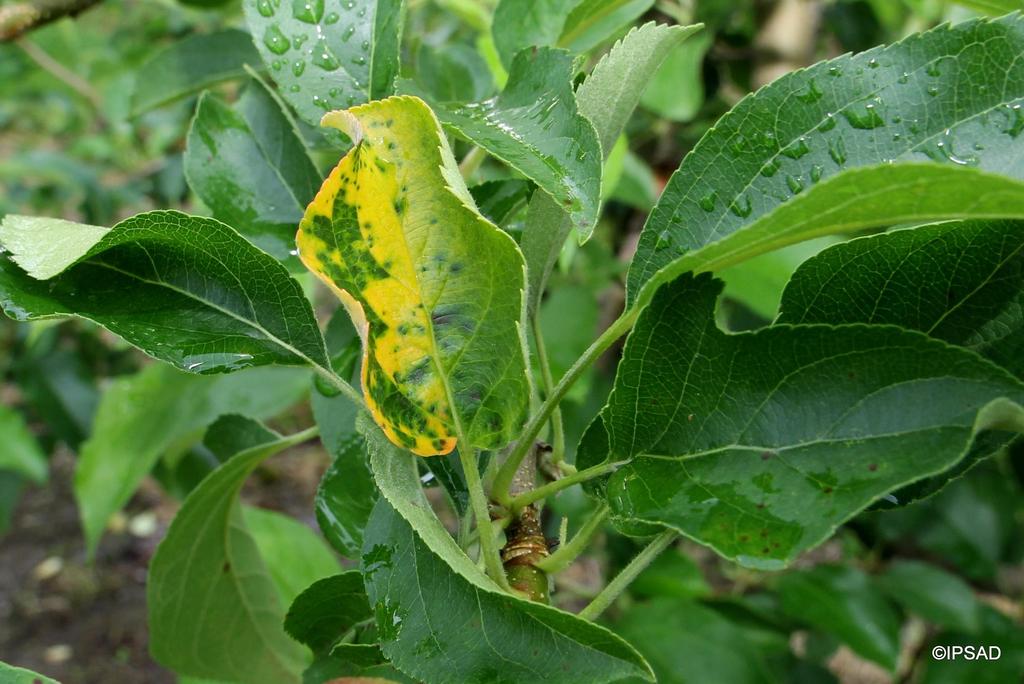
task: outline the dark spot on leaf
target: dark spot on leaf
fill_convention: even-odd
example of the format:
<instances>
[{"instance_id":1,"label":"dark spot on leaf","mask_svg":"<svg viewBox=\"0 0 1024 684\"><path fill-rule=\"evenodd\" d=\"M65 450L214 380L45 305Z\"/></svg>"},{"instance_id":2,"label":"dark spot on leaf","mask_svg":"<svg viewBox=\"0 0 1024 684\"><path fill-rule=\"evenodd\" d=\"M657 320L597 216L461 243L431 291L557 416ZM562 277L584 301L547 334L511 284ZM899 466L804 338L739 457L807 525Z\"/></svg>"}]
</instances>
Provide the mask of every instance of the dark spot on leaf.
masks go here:
<instances>
[{"instance_id":1,"label":"dark spot on leaf","mask_svg":"<svg viewBox=\"0 0 1024 684\"><path fill-rule=\"evenodd\" d=\"M873 472L877 471L878 467L878 465L874 463L868 465L868 470L872 472Z\"/></svg>"},{"instance_id":2,"label":"dark spot on leaf","mask_svg":"<svg viewBox=\"0 0 1024 684\"><path fill-rule=\"evenodd\" d=\"M769 451L766 451L761 453L761 459L765 461L769 460L773 455L773 453Z\"/></svg>"}]
</instances>

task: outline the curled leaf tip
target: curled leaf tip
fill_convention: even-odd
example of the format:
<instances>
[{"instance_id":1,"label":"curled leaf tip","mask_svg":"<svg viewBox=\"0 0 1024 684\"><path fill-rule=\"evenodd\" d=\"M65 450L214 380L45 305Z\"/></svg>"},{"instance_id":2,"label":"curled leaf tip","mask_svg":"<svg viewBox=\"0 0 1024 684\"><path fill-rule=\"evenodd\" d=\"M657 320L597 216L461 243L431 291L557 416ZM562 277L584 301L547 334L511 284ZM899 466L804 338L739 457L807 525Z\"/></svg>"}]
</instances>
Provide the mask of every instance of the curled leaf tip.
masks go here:
<instances>
[{"instance_id":1,"label":"curled leaf tip","mask_svg":"<svg viewBox=\"0 0 1024 684\"><path fill-rule=\"evenodd\" d=\"M352 140L353 144L359 144L363 138L363 131L361 126L357 117L348 110L335 110L324 114L319 124L323 127L331 127L340 130L344 133Z\"/></svg>"}]
</instances>

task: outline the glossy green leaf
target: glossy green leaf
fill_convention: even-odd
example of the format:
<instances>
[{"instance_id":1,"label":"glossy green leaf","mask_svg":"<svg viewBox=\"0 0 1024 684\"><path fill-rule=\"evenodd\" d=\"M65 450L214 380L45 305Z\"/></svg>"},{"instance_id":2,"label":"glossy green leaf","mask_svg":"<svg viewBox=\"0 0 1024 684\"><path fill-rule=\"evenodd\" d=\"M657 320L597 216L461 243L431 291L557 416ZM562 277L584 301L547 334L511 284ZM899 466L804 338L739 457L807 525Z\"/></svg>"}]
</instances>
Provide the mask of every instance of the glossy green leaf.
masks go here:
<instances>
[{"instance_id":1,"label":"glossy green leaf","mask_svg":"<svg viewBox=\"0 0 1024 684\"><path fill-rule=\"evenodd\" d=\"M236 104L230 107L208 92L200 98L188 135L183 167L189 185L218 219L234 227L256 245L280 260L288 259L294 248L294 234L305 207L315 194L322 179L306 152L301 137L273 93L261 81L253 79Z\"/></svg>"},{"instance_id":2,"label":"glossy green leaf","mask_svg":"<svg viewBox=\"0 0 1024 684\"><path fill-rule=\"evenodd\" d=\"M500 0L496 7L491 25L494 42L503 64L507 69L511 65L515 56L523 49L534 46L554 46L561 35L567 17L580 0Z\"/></svg>"},{"instance_id":3,"label":"glossy green leaf","mask_svg":"<svg viewBox=\"0 0 1024 684\"><path fill-rule=\"evenodd\" d=\"M820 235L853 231L868 227L943 218L1021 217L1020 184L993 175L1021 178L1024 122L1024 63L1013 58L1024 49L1024 17L1018 15L992 21L973 21L912 36L897 44L831 60L785 76L747 98L721 119L693 150L670 181L644 229L628 277L628 302L644 305L658 285L688 270L715 270L772 249Z\"/></svg>"},{"instance_id":4,"label":"glossy green leaf","mask_svg":"<svg viewBox=\"0 0 1024 684\"><path fill-rule=\"evenodd\" d=\"M876 578L877 583L894 601L920 617L936 625L975 633L980 627L980 604L969 585L958 577L933 565L913 560L897 560L890 565L883 574Z\"/></svg>"},{"instance_id":5,"label":"glossy green leaf","mask_svg":"<svg viewBox=\"0 0 1024 684\"><path fill-rule=\"evenodd\" d=\"M978 434L990 429L1024 431L1024 384L977 355L916 333L889 326L774 326L750 333L728 335L715 326L714 309L721 285L707 277L684 276L660 290L629 336L609 403L582 440L576 461L581 468L605 461L626 463L609 479L606 490L613 517L627 523L667 525L747 566L779 569L801 552L824 541L841 523L897 487L949 469L961 460Z\"/></svg>"},{"instance_id":6,"label":"glossy green leaf","mask_svg":"<svg viewBox=\"0 0 1024 684\"><path fill-rule=\"evenodd\" d=\"M221 82L245 77L244 65L259 66L259 56L248 33L237 29L226 29L208 34L194 34L174 43L154 56L141 67L135 75L135 87L131 97L132 114L137 115Z\"/></svg>"},{"instance_id":7,"label":"glossy green leaf","mask_svg":"<svg viewBox=\"0 0 1024 684\"><path fill-rule=\"evenodd\" d=\"M0 303L7 315L22 321L74 315L93 320L152 356L194 373L218 373L268 363L328 367L323 340L309 303L298 284L276 260L215 219L190 216L174 211L154 211L133 216L108 229L59 220L8 215L0 226L0 241L13 258L0 257Z\"/></svg>"},{"instance_id":8,"label":"glossy green leaf","mask_svg":"<svg viewBox=\"0 0 1024 684\"><path fill-rule=\"evenodd\" d=\"M500 593L465 555L459 564L476 571L471 577L451 567L450 560L434 553L385 499L379 500L368 526L361 566L385 655L400 669L413 677L440 684L491 684L495 682L612 682L629 675L644 675L647 665L632 648L603 628L553 608ZM452 540L453 551L462 554Z\"/></svg>"},{"instance_id":9,"label":"glossy green leaf","mask_svg":"<svg viewBox=\"0 0 1024 684\"><path fill-rule=\"evenodd\" d=\"M306 657L303 648L287 636L282 625L285 613L278 591L247 525L237 496L247 476L265 459L304 440L301 436L278 438L240 452L203 481L190 495L178 512L151 562L147 584L147 599L151 654L158 662L184 675L255 684L298 684Z\"/></svg>"},{"instance_id":10,"label":"glossy green leaf","mask_svg":"<svg viewBox=\"0 0 1024 684\"><path fill-rule=\"evenodd\" d=\"M392 446L375 427L365 422L362 427L371 456L371 466L382 495L372 515L364 541L362 568L385 654L398 667L411 676L433 682L465 684L499 681L608 682L630 675L648 677L649 668L630 646L605 629L549 606L513 597L500 591L478 566L462 551L432 511L421 489L416 460Z\"/></svg>"},{"instance_id":11,"label":"glossy green leaf","mask_svg":"<svg viewBox=\"0 0 1024 684\"><path fill-rule=\"evenodd\" d=\"M106 390L96 416L91 437L82 446L76 466L74 489L89 551L93 553L110 516L125 505L161 456L197 440L207 426L223 413L243 413L259 418L272 416L299 400L308 388L308 373L297 369L275 368L254 369L227 376L197 376L180 372L161 364L154 364L135 375L117 379ZM274 392L262 391L273 386Z\"/></svg>"},{"instance_id":12,"label":"glossy green leaf","mask_svg":"<svg viewBox=\"0 0 1024 684\"><path fill-rule=\"evenodd\" d=\"M654 4L654 0L589 0L582 2L578 2L566 18L557 44L574 52L586 52L599 45L626 27L646 12Z\"/></svg>"},{"instance_id":13,"label":"glossy green leaf","mask_svg":"<svg viewBox=\"0 0 1024 684\"><path fill-rule=\"evenodd\" d=\"M703 60L712 42L712 35L706 32L692 40L674 47L664 62L646 84L641 100L642 106L660 117L679 122L685 122L693 119L704 102Z\"/></svg>"},{"instance_id":14,"label":"glossy green leaf","mask_svg":"<svg viewBox=\"0 0 1024 684\"><path fill-rule=\"evenodd\" d=\"M0 661L0 681L3 684L61 684L55 680L40 674L36 672L14 666Z\"/></svg>"},{"instance_id":15,"label":"glossy green leaf","mask_svg":"<svg viewBox=\"0 0 1024 684\"><path fill-rule=\"evenodd\" d=\"M0 470L12 471L38 484L44 483L48 476L48 465L46 455L28 428L22 415L13 409L0 404L0 431L3 447L0 451Z\"/></svg>"},{"instance_id":16,"label":"glossy green leaf","mask_svg":"<svg viewBox=\"0 0 1024 684\"><path fill-rule=\"evenodd\" d=\"M572 58L563 50L541 48L519 53L511 63L507 85L499 95L491 99L471 104L437 104L433 107L441 123L521 172L568 213L573 226L585 237L589 237L597 220L600 200L602 160L600 145L592 124L578 112L572 86Z\"/></svg>"},{"instance_id":17,"label":"glossy green leaf","mask_svg":"<svg viewBox=\"0 0 1024 684\"><path fill-rule=\"evenodd\" d=\"M863 238L834 246L801 265L785 290L779 320L785 323L868 323L900 325L972 350L996 362L1019 377L1024 377L1024 222L1012 221L946 223Z\"/></svg>"},{"instance_id":18,"label":"glossy green leaf","mask_svg":"<svg viewBox=\"0 0 1024 684\"><path fill-rule=\"evenodd\" d=\"M423 101L409 96L391 98L333 114L326 124L343 128L358 143L334 169L302 219L297 240L301 260L339 295L363 340L362 388L370 410L391 440L421 455L449 453L459 439L468 440L464 447L500 448L516 436L525 414L529 391L521 324L525 283L522 256L512 239L477 213L436 119Z\"/></svg>"},{"instance_id":19,"label":"glossy green leaf","mask_svg":"<svg viewBox=\"0 0 1024 684\"><path fill-rule=\"evenodd\" d=\"M309 586L320 580L338 573L341 569L338 559L320 536L305 523L275 511L243 506L243 517L247 528L255 541L258 550L265 563L283 605L289 605Z\"/></svg>"},{"instance_id":20,"label":"glossy green leaf","mask_svg":"<svg viewBox=\"0 0 1024 684\"><path fill-rule=\"evenodd\" d=\"M739 627L718 612L691 599L657 598L632 606L615 625L616 631L638 647L651 664L660 684L703 684L713 682L733 684L771 684L763 657Z\"/></svg>"},{"instance_id":21,"label":"glossy green leaf","mask_svg":"<svg viewBox=\"0 0 1024 684\"><path fill-rule=\"evenodd\" d=\"M853 567L821 565L809 571L788 573L780 578L778 589L783 611L788 615L822 631L834 635L863 657L878 663L889 670L895 670L900 647L899 642L900 619L893 607L865 573Z\"/></svg>"},{"instance_id":22,"label":"glossy green leaf","mask_svg":"<svg viewBox=\"0 0 1024 684\"><path fill-rule=\"evenodd\" d=\"M281 93L306 123L317 124L325 112L349 107L392 94L399 64L399 47L404 11L402 0L311 0L307 2L282 2L278 0L244 0L243 5L252 39L275 81L280 85Z\"/></svg>"},{"instance_id":23,"label":"glossy green leaf","mask_svg":"<svg viewBox=\"0 0 1024 684\"><path fill-rule=\"evenodd\" d=\"M297 596L289 609L284 623L285 629L291 637L307 646L317 654L327 651L344 635L358 623L371 617L372 613L368 603L360 571L352 570L319 580Z\"/></svg>"},{"instance_id":24,"label":"glossy green leaf","mask_svg":"<svg viewBox=\"0 0 1024 684\"><path fill-rule=\"evenodd\" d=\"M643 85L674 47L698 30L700 26L682 27L649 23L631 31L604 56L576 93L579 112L593 123L601 146L603 157L607 157L637 104L643 90ZM573 222L567 211L549 196L541 193L533 197L529 206L525 231L521 244L526 261L529 281L528 306L530 313L534 312L542 296L547 279L573 227Z\"/></svg>"},{"instance_id":25,"label":"glossy green leaf","mask_svg":"<svg viewBox=\"0 0 1024 684\"><path fill-rule=\"evenodd\" d=\"M362 543L364 529L377 496L376 489L369 468L367 452L362 438L355 432L355 421L358 411L350 399L342 395L327 398L315 391L312 406L317 423L321 428L321 439L333 460L321 480L316 493L315 508L317 521L325 537L338 552L349 558L358 558Z\"/></svg>"}]
</instances>

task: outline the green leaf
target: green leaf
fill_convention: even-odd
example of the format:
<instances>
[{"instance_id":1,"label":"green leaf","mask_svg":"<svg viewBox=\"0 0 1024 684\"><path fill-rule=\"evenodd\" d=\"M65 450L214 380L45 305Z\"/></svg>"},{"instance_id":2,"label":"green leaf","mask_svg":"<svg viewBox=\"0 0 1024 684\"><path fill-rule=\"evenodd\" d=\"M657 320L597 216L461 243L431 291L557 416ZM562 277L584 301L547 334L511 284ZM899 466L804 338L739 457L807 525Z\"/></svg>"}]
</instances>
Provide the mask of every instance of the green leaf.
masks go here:
<instances>
[{"instance_id":1,"label":"green leaf","mask_svg":"<svg viewBox=\"0 0 1024 684\"><path fill-rule=\"evenodd\" d=\"M524 277L522 256L512 239L477 213L435 117L422 101L413 97L395 97L333 114L327 124L345 129L357 143L334 169L303 218L297 239L301 260L340 296L364 342L362 385L369 409L392 441L422 455L449 453L460 438L464 447L501 448L517 435L526 411L529 392L522 327Z\"/></svg>"},{"instance_id":2,"label":"green leaf","mask_svg":"<svg viewBox=\"0 0 1024 684\"><path fill-rule=\"evenodd\" d=\"M211 474L191 493L173 521L150 564L147 592L150 650L156 661L184 675L257 684L297 683L306 658L303 648L289 638L281 625L285 615L276 586L247 525L237 496L246 477L265 459L307 439L307 435L286 436L242 451Z\"/></svg>"},{"instance_id":3,"label":"green leaf","mask_svg":"<svg viewBox=\"0 0 1024 684\"><path fill-rule=\"evenodd\" d=\"M998 16L1010 13L1016 11L1024 10L1024 3L1020 0L955 0L956 3L994 16Z\"/></svg>"},{"instance_id":4,"label":"green leaf","mask_svg":"<svg viewBox=\"0 0 1024 684\"><path fill-rule=\"evenodd\" d=\"M638 576L630 586L630 592L636 595L654 597L672 597L680 599L692 599L711 595L711 589L703 576L701 569L693 559L675 547L671 547L655 559L653 563ZM643 640L631 639L634 643L644 643ZM671 632L674 636L678 632Z\"/></svg>"},{"instance_id":5,"label":"green leaf","mask_svg":"<svg viewBox=\"0 0 1024 684\"><path fill-rule=\"evenodd\" d=\"M307 646L316 653L328 651L341 637L358 623L372 617L360 572L353 570L319 580L297 596L289 609L284 625L286 631L291 637Z\"/></svg>"},{"instance_id":6,"label":"green leaf","mask_svg":"<svg viewBox=\"0 0 1024 684\"><path fill-rule=\"evenodd\" d=\"M581 0L500 0L495 10L491 26L495 45L503 65L507 68L511 65L515 56L523 49L534 46L554 46L561 35L567 18L575 6L580 4Z\"/></svg>"},{"instance_id":7,"label":"green leaf","mask_svg":"<svg viewBox=\"0 0 1024 684\"><path fill-rule=\"evenodd\" d=\"M579 113L593 122L601 146L603 157L607 157L639 100L645 82L675 46L698 30L700 26L682 27L649 23L631 31L604 56L576 93ZM543 193L537 193L530 202L524 235L521 244L526 261L529 281L528 294L528 308L531 313L536 311L549 275L574 224L564 207Z\"/></svg>"},{"instance_id":8,"label":"green leaf","mask_svg":"<svg viewBox=\"0 0 1024 684\"><path fill-rule=\"evenodd\" d=\"M199 34L188 36L156 54L141 67L135 75L135 87L131 97L132 112L135 116L221 82L245 76L244 65L259 65L259 56L248 33L237 29L226 29L208 34Z\"/></svg>"},{"instance_id":9,"label":"green leaf","mask_svg":"<svg viewBox=\"0 0 1024 684\"><path fill-rule=\"evenodd\" d=\"M576 5L566 18L557 44L576 53L586 52L599 45L619 31L633 22L654 5L654 0L587 0Z\"/></svg>"},{"instance_id":10,"label":"green leaf","mask_svg":"<svg viewBox=\"0 0 1024 684\"><path fill-rule=\"evenodd\" d=\"M703 104L705 95L702 69L704 57L712 42L712 34L707 32L693 40L674 47L661 66L646 83L641 100L642 106L660 117L673 121L686 122L694 118Z\"/></svg>"},{"instance_id":11,"label":"green leaf","mask_svg":"<svg viewBox=\"0 0 1024 684\"><path fill-rule=\"evenodd\" d=\"M906 560L896 560L876 579L878 585L896 602L915 614L936 625L975 633L980 627L980 605L969 585L958 577L935 566L918 561Z\"/></svg>"},{"instance_id":12,"label":"green leaf","mask_svg":"<svg viewBox=\"0 0 1024 684\"><path fill-rule=\"evenodd\" d=\"M865 573L852 567L822 565L805 572L794 572L783 575L779 581L778 591L783 611L789 616L802 621L824 632L834 635L860 655L885 667L891 671L895 669L899 652L900 619L893 607Z\"/></svg>"},{"instance_id":13,"label":"green leaf","mask_svg":"<svg viewBox=\"0 0 1024 684\"><path fill-rule=\"evenodd\" d=\"M944 632L922 650L929 656L922 658L923 672L920 679L922 684L1001 684L1018 681L1024 676L1024 631L1019 622L984 604L981 608L982 629L978 633ZM934 645L985 647L987 652L993 646L998 647L1001 652L998 658L970 660L964 657L936 659L930 655Z\"/></svg>"},{"instance_id":14,"label":"green leaf","mask_svg":"<svg viewBox=\"0 0 1024 684\"><path fill-rule=\"evenodd\" d=\"M634 21L653 5L653 0L500 0L495 10L492 26L494 41L503 64L508 68L520 50L532 47L564 47L576 53L586 52L597 46Z\"/></svg>"},{"instance_id":15,"label":"green leaf","mask_svg":"<svg viewBox=\"0 0 1024 684\"><path fill-rule=\"evenodd\" d=\"M643 306L657 287L683 272L715 270L772 249L820 235L854 231L873 226L947 218L1021 217L1021 185L993 174L1020 178L1024 124L1024 63L1013 58L1024 49L1024 17L1017 15L993 21L974 21L913 36L897 44L831 60L782 77L741 102L700 141L670 181L644 229L628 277L628 303Z\"/></svg>"},{"instance_id":16,"label":"green leaf","mask_svg":"<svg viewBox=\"0 0 1024 684\"><path fill-rule=\"evenodd\" d=\"M124 506L160 457L197 439L203 429L224 412L243 413L259 418L272 416L299 400L308 388L308 373L296 369L276 368L255 369L227 376L198 376L182 373L162 364L154 364L135 375L115 380L106 390L96 416L91 437L83 444L76 467L74 488L89 552L93 553L111 515Z\"/></svg>"},{"instance_id":17,"label":"green leaf","mask_svg":"<svg viewBox=\"0 0 1024 684\"><path fill-rule=\"evenodd\" d=\"M315 194L322 179L306 152L301 137L273 93L261 81L253 79L232 108L208 92L200 98L188 135L184 161L184 171L190 187L213 212L215 218L235 227L253 243L280 260L288 259L294 248L295 229L305 207Z\"/></svg>"},{"instance_id":18,"label":"green leaf","mask_svg":"<svg viewBox=\"0 0 1024 684\"><path fill-rule=\"evenodd\" d=\"M260 555L265 562L283 605L290 605L302 591L317 581L338 573L341 569L337 558L319 535L307 525L286 515L273 511L250 507L243 507L243 516L247 527L255 542Z\"/></svg>"},{"instance_id":19,"label":"green leaf","mask_svg":"<svg viewBox=\"0 0 1024 684\"><path fill-rule=\"evenodd\" d=\"M580 468L606 461L626 463L606 483L613 520L669 526L743 565L768 569L779 569L801 552L825 540L841 523L895 488L946 470L961 460L978 434L990 429L1024 431L1024 383L970 352L894 326L774 326L750 333L728 335L715 326L714 309L721 285L707 277L684 276L660 290L629 336L609 403L581 441L577 460Z\"/></svg>"},{"instance_id":20,"label":"green leaf","mask_svg":"<svg viewBox=\"0 0 1024 684\"><path fill-rule=\"evenodd\" d=\"M835 237L823 237L792 245L759 255L715 274L725 282L725 296L740 301L758 315L769 321L775 319L779 312L780 301L792 275L803 262L837 241Z\"/></svg>"},{"instance_id":21,"label":"green leaf","mask_svg":"<svg viewBox=\"0 0 1024 684\"><path fill-rule=\"evenodd\" d=\"M392 95L399 64L399 47L404 11L402 0L312 0L308 2L281 2L277 0L244 0L243 6L253 41L285 98L295 109L301 119L315 126L326 112L347 107Z\"/></svg>"},{"instance_id":22,"label":"green leaf","mask_svg":"<svg viewBox=\"0 0 1024 684\"><path fill-rule=\"evenodd\" d=\"M648 671L646 663L632 648L603 628L556 609L499 592L479 570L470 577L450 566L450 559L435 554L384 498L377 503L368 527L361 566L385 655L400 669L415 678L444 684L490 684L497 681L518 682L611 682L630 675L644 676ZM459 563L475 570L476 566L455 547L453 551L463 555Z\"/></svg>"},{"instance_id":23,"label":"green leaf","mask_svg":"<svg viewBox=\"0 0 1024 684\"><path fill-rule=\"evenodd\" d=\"M764 659L739 627L716 611L692 600L675 598L657 598L653 600L633 605L615 626L617 632L635 644L650 662L660 684L699 684L707 682L721 682L731 684L769 684Z\"/></svg>"},{"instance_id":24,"label":"green leaf","mask_svg":"<svg viewBox=\"0 0 1024 684\"><path fill-rule=\"evenodd\" d=\"M946 223L868 237L836 245L804 263L795 273L784 293L779 320L785 323L867 323L900 325L973 350L1024 379L1024 223L1015 221Z\"/></svg>"},{"instance_id":25,"label":"green leaf","mask_svg":"<svg viewBox=\"0 0 1024 684\"><path fill-rule=\"evenodd\" d=\"M417 52L414 76L417 85L428 93L433 101L442 102L471 102L484 99L494 92L494 82L486 62L479 52L474 47L459 43L446 43L436 47L423 42Z\"/></svg>"},{"instance_id":26,"label":"green leaf","mask_svg":"<svg viewBox=\"0 0 1024 684\"><path fill-rule=\"evenodd\" d=\"M0 661L0 681L3 684L61 684L55 680L32 671L10 665Z\"/></svg>"},{"instance_id":27,"label":"green leaf","mask_svg":"<svg viewBox=\"0 0 1024 684\"><path fill-rule=\"evenodd\" d=\"M589 237L597 220L600 201L602 158L600 145L592 124L578 112L572 86L572 59L566 51L548 48L521 51L511 63L507 85L499 95L489 100L465 105L453 104L434 104L433 108L441 123L508 164L534 182L569 214L571 222L583 238Z\"/></svg>"},{"instance_id":28,"label":"green leaf","mask_svg":"<svg viewBox=\"0 0 1024 684\"><path fill-rule=\"evenodd\" d=\"M45 483L48 476L48 465L46 455L28 428L21 414L11 408L0 405L0 434L3 440L3 449L0 449L0 470L12 471L21 475L37 484Z\"/></svg>"},{"instance_id":29,"label":"green leaf","mask_svg":"<svg viewBox=\"0 0 1024 684\"><path fill-rule=\"evenodd\" d=\"M13 259L0 257L0 303L7 315L21 321L75 315L95 321L152 356L195 373L218 373L266 363L328 367L323 340L309 303L298 284L276 260L215 219L196 217L173 211L154 211L135 216L106 229L59 220L8 215L0 226L0 240Z\"/></svg>"},{"instance_id":30,"label":"green leaf","mask_svg":"<svg viewBox=\"0 0 1024 684\"><path fill-rule=\"evenodd\" d=\"M402 671L421 680L462 684L492 682L500 671L502 681L606 682L629 675L650 678L648 666L632 647L601 627L559 610L504 594L459 547L434 514L421 489L416 460L395 447L365 418L361 425L371 457L371 466L382 495L375 508L364 538L362 569L386 656Z\"/></svg>"}]
</instances>

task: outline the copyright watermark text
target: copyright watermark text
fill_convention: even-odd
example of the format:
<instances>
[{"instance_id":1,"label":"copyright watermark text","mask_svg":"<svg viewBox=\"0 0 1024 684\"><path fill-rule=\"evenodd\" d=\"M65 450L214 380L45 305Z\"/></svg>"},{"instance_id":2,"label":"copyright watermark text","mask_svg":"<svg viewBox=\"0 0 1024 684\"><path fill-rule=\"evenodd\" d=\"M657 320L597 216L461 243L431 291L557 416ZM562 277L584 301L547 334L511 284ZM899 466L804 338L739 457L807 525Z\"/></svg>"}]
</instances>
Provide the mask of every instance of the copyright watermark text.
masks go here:
<instances>
[{"instance_id":1,"label":"copyright watermark text","mask_svg":"<svg viewBox=\"0 0 1024 684\"><path fill-rule=\"evenodd\" d=\"M996 646L948 645L936 645L931 650L931 655L934 660L959 660L975 661L988 660L992 661L997 660L1001 657L1001 648Z\"/></svg>"}]
</instances>

